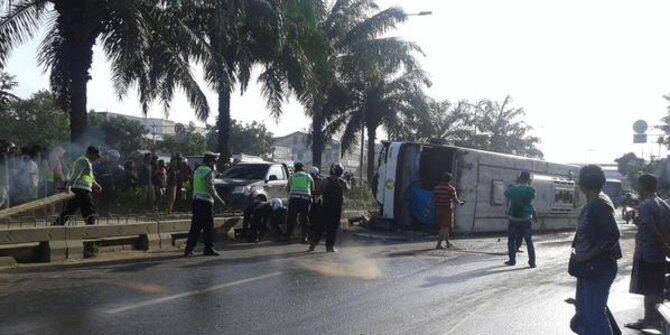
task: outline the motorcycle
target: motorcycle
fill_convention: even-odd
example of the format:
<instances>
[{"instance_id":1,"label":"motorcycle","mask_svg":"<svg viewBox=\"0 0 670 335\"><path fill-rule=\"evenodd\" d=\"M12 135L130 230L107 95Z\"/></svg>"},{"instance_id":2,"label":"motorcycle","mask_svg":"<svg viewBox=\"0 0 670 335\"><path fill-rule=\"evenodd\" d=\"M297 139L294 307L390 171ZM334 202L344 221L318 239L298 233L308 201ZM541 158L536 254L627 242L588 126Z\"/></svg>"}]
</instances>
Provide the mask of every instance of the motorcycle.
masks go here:
<instances>
[{"instance_id":1,"label":"motorcycle","mask_svg":"<svg viewBox=\"0 0 670 335\"><path fill-rule=\"evenodd\" d=\"M622 217L626 224L630 224L634 219L636 215L636 207L639 203L639 197L632 193L627 193L622 203Z\"/></svg>"}]
</instances>

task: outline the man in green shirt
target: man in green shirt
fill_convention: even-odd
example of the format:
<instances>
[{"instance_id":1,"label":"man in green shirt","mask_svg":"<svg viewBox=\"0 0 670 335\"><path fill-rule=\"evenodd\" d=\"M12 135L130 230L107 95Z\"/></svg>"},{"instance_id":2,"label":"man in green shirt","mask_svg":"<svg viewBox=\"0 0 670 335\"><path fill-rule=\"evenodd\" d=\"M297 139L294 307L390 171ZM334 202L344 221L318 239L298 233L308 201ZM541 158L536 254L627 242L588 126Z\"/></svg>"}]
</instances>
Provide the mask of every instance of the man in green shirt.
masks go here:
<instances>
[{"instance_id":1,"label":"man in green shirt","mask_svg":"<svg viewBox=\"0 0 670 335\"><path fill-rule=\"evenodd\" d=\"M96 182L91 164L100 158L100 153L98 149L89 145L85 155L76 159L72 168L69 178L70 182L68 188L74 193L75 198L68 201L60 215L54 223L54 225L64 225L72 214L79 208L84 219L87 225L91 225L95 224L95 208L93 203L92 192L95 188L98 192L102 192L102 187Z\"/></svg>"},{"instance_id":2,"label":"man in green shirt","mask_svg":"<svg viewBox=\"0 0 670 335\"><path fill-rule=\"evenodd\" d=\"M308 174L303 171L304 167L302 163L298 162L294 164L295 173L290 178L288 186L289 188L289 204L288 209L287 232L286 239L290 242L292 238L293 231L299 219L301 228L301 242L306 244L309 232L309 213L313 195L315 190L315 184L313 178Z\"/></svg>"},{"instance_id":3,"label":"man in green shirt","mask_svg":"<svg viewBox=\"0 0 670 335\"><path fill-rule=\"evenodd\" d=\"M508 214L509 218L508 237L508 246L509 260L504 263L511 266L516 265L516 254L519 242L518 240L521 236L525 241L528 249L529 265L532 269L536 267L535 253L532 238L532 222L537 220L536 212L532 203L535 196L535 190L531 185L532 177L529 171L522 171L517 180L517 184L509 186L505 192L505 196L508 201Z\"/></svg>"},{"instance_id":4,"label":"man in green shirt","mask_svg":"<svg viewBox=\"0 0 670 335\"><path fill-rule=\"evenodd\" d=\"M215 200L223 206L225 206L225 202L219 196L214 186L214 181L215 163L219 156L218 154L210 152L205 152L202 165L194 171L193 184L192 221L185 250L185 256L192 256L201 231L203 232L204 251L203 254L207 256L217 256L220 254L213 249L213 206Z\"/></svg>"}]
</instances>

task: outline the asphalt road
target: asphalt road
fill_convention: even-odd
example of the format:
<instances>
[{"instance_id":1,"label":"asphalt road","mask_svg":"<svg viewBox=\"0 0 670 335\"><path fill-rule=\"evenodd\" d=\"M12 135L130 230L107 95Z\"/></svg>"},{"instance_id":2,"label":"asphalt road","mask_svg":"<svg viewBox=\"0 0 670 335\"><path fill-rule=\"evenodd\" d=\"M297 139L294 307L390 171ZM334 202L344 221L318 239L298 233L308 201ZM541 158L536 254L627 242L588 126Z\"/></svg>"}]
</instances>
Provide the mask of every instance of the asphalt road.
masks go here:
<instances>
[{"instance_id":1,"label":"asphalt road","mask_svg":"<svg viewBox=\"0 0 670 335\"><path fill-rule=\"evenodd\" d=\"M567 259L572 233L536 236L538 269L527 269L525 254L520 254L516 268L503 266L506 240L495 237L456 240L461 251L436 251L432 242L393 242L383 239L347 239L336 254L325 254L321 245L318 253L308 254L303 245L219 245L224 254L218 258L196 257L59 271L0 274L0 334L367 334L562 334L570 334L568 322L575 310L563 300L574 295L575 280L566 274ZM625 256L611 294L610 306L620 323L631 321L641 315L641 298L627 293L632 253L633 227L620 226L624 236L623 245Z\"/></svg>"}]
</instances>

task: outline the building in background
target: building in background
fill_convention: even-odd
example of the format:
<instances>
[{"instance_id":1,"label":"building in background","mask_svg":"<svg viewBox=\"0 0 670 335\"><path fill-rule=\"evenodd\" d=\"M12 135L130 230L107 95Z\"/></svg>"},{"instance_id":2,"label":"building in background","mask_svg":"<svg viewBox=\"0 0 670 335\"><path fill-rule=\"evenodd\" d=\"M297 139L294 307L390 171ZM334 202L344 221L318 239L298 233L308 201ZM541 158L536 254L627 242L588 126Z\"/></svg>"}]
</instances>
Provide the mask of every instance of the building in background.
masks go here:
<instances>
[{"instance_id":1,"label":"building in background","mask_svg":"<svg viewBox=\"0 0 670 335\"><path fill-rule=\"evenodd\" d=\"M139 121L148 131L147 138L158 141L162 141L167 136L171 136L175 135L175 127L182 124L170 120L157 118L141 117L109 112L102 112L90 111L96 115L101 116L106 120L109 120L115 118L123 118L129 120ZM196 132L206 137L207 128L203 127L194 126ZM182 125L186 127L190 125Z\"/></svg>"},{"instance_id":2,"label":"building in background","mask_svg":"<svg viewBox=\"0 0 670 335\"><path fill-rule=\"evenodd\" d=\"M289 164L296 162L301 162L307 165L312 165L312 155L311 146L308 133L298 131L282 137L277 137L273 139L273 160ZM333 163L341 163L347 171L358 172L360 165L360 147L355 145L347 152L342 156L341 153L341 146L339 141L331 139L325 146L322 157L322 171Z\"/></svg>"}]
</instances>

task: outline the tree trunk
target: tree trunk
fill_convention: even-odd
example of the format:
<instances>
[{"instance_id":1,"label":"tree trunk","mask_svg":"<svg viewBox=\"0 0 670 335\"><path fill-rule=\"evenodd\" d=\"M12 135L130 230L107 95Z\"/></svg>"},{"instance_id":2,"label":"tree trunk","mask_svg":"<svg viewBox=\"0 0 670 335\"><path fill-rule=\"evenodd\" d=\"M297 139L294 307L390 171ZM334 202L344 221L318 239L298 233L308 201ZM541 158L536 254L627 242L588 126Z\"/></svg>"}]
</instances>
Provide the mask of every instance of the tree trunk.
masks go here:
<instances>
[{"instance_id":1,"label":"tree trunk","mask_svg":"<svg viewBox=\"0 0 670 335\"><path fill-rule=\"evenodd\" d=\"M375 172L375 146L377 125L372 125L367 128L368 133L367 154L367 181L371 186Z\"/></svg>"},{"instance_id":2,"label":"tree trunk","mask_svg":"<svg viewBox=\"0 0 670 335\"><path fill-rule=\"evenodd\" d=\"M220 165L227 165L231 156L231 151L229 145L231 122L230 106L231 96L231 92L227 85L220 82L218 92L218 108L217 131L217 151L221 154Z\"/></svg>"},{"instance_id":3,"label":"tree trunk","mask_svg":"<svg viewBox=\"0 0 670 335\"><path fill-rule=\"evenodd\" d=\"M87 140L83 137L87 130L88 121L87 116L87 83L90 78L89 71L92 63L93 47L100 31L98 25L101 6L95 1L78 0L80 1L55 2L55 8L59 13L57 24L63 39L61 52L56 55L61 58L51 70L51 85L53 90L69 111L70 119L70 133L71 141L83 143Z\"/></svg>"},{"instance_id":4,"label":"tree trunk","mask_svg":"<svg viewBox=\"0 0 670 335\"><path fill-rule=\"evenodd\" d=\"M313 112L312 123L312 141L311 145L312 153L312 165L321 169L322 167L322 156L326 141L324 132L323 128L324 124L323 117L323 111L318 103L314 108Z\"/></svg>"}]
</instances>

